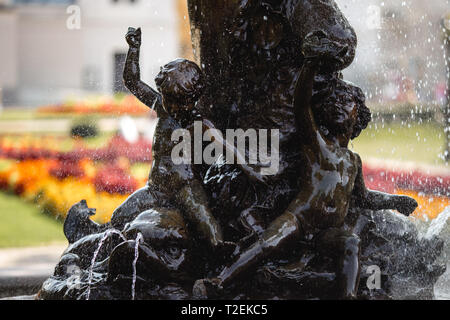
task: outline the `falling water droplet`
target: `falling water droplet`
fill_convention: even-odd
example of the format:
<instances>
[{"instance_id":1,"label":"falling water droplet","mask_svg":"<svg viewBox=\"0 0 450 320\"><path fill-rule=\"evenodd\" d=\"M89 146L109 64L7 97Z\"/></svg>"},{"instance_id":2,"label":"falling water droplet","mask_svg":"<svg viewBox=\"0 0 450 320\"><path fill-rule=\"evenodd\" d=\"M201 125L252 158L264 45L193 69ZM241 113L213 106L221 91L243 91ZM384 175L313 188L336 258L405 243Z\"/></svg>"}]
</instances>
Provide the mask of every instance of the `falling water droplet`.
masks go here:
<instances>
[{"instance_id":1,"label":"falling water droplet","mask_svg":"<svg viewBox=\"0 0 450 320\"><path fill-rule=\"evenodd\" d=\"M118 234L122 239L122 240L126 241L126 239L122 234L121 232L115 229L108 229L104 234L100 241L96 250L92 258L88 277L88 287L87 291L86 300L90 299L91 288L93 276L93 271L96 260L99 253L104 243L110 234Z\"/></svg>"},{"instance_id":2,"label":"falling water droplet","mask_svg":"<svg viewBox=\"0 0 450 320\"><path fill-rule=\"evenodd\" d=\"M143 241L143 237L141 233L139 233L136 238L135 243L135 255L132 266L133 266L133 272L132 285L131 292L132 296L132 300L135 300L135 290L137 274L137 267L136 267L139 256L139 244Z\"/></svg>"}]
</instances>

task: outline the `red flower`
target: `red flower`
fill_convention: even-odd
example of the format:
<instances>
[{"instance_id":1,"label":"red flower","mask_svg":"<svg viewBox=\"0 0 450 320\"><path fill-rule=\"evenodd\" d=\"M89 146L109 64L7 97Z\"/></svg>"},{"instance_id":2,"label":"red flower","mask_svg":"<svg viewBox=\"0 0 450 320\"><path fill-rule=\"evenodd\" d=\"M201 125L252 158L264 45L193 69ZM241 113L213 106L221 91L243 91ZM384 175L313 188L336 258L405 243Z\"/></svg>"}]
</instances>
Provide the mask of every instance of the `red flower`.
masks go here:
<instances>
[{"instance_id":1,"label":"red flower","mask_svg":"<svg viewBox=\"0 0 450 320\"><path fill-rule=\"evenodd\" d=\"M77 161L71 161L65 160L67 161L62 161L55 167L51 168L49 172L51 176L52 176L60 180L70 177L80 178L80 177L84 176L84 172Z\"/></svg>"},{"instance_id":2,"label":"red flower","mask_svg":"<svg viewBox=\"0 0 450 320\"><path fill-rule=\"evenodd\" d=\"M99 171L94 179L94 184L97 192L107 192L112 194L116 193L124 195L129 194L133 192L137 189L138 185L137 181L132 177L123 169L113 165L109 165Z\"/></svg>"}]
</instances>

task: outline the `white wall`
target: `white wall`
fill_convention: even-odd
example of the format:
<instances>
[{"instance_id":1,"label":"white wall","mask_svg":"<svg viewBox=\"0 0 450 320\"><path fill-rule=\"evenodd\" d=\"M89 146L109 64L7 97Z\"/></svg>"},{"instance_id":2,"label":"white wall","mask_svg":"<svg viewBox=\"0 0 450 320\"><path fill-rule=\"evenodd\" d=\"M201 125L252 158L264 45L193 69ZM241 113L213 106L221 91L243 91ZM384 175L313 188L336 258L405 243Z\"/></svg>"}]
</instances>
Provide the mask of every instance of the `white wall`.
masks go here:
<instances>
[{"instance_id":1,"label":"white wall","mask_svg":"<svg viewBox=\"0 0 450 320\"><path fill-rule=\"evenodd\" d=\"M61 88L79 87L80 83L81 68L83 64L80 45L82 38L81 32L71 31L66 28L66 14L65 7L40 7L38 8L23 8L18 11L18 51L20 59L19 71L21 87L36 88L44 88L46 87L54 89Z\"/></svg>"},{"instance_id":2,"label":"white wall","mask_svg":"<svg viewBox=\"0 0 450 320\"><path fill-rule=\"evenodd\" d=\"M35 105L58 102L68 93L79 90L81 83L81 72L83 63L80 44L82 40L82 33L66 29L66 23L67 15L65 6L47 6L34 5L30 6L21 6L16 9L17 19L17 40L18 76L17 105Z\"/></svg>"},{"instance_id":3,"label":"white wall","mask_svg":"<svg viewBox=\"0 0 450 320\"><path fill-rule=\"evenodd\" d=\"M359 84L364 86L363 82L367 81L367 76L375 72L379 69L380 57L381 59L378 36L380 31L377 27L372 6L380 6L380 0L335 0L346 17L355 30L358 38L358 44L356 52L355 60L351 66L343 72L346 76L346 77ZM381 23L381 20L377 22Z\"/></svg>"},{"instance_id":4,"label":"white wall","mask_svg":"<svg viewBox=\"0 0 450 320\"><path fill-rule=\"evenodd\" d=\"M143 42L141 58L142 63L141 68L142 78L151 84L161 65L177 57L179 49L178 40L177 16L175 0L138 0L134 3L124 0L116 4L111 0L80 0L76 2L81 7L81 28L77 30L69 30L66 23L69 16L66 5L18 5L7 14L2 10L0 17L0 87L7 84L16 88L19 104L36 106L42 104L60 102L70 96L93 93L84 91L86 74L90 71L99 93L111 94L113 89L114 67L114 53L119 52L127 52L128 46L125 40L125 35L129 26L143 27Z\"/></svg>"},{"instance_id":5,"label":"white wall","mask_svg":"<svg viewBox=\"0 0 450 320\"><path fill-rule=\"evenodd\" d=\"M344 72L346 78L355 82L368 92L369 99L373 94L374 100L396 96L389 91L403 91L400 82L393 81L399 74L413 81L418 100L428 102L434 99L437 85L446 83L445 62L443 56L442 29L439 24L443 14L449 10L449 0L435 0L429 1L407 0L336 0L341 9L355 29L358 37L358 45L355 62ZM373 28L374 12L369 10L371 6L378 6L381 11L381 29Z\"/></svg>"},{"instance_id":6,"label":"white wall","mask_svg":"<svg viewBox=\"0 0 450 320\"><path fill-rule=\"evenodd\" d=\"M174 0L139 0L132 4L125 0L116 4L109 0L80 0L79 3L81 8L82 16L83 48L84 48L83 57L86 67L97 67L101 75L101 87L103 91L110 91L113 79L113 57L115 52L127 52L128 46L125 40L125 34L130 26L142 28L143 36L143 44L141 50L141 72L143 80L153 84L153 79L158 71L160 66L179 56L176 9Z\"/></svg>"},{"instance_id":7,"label":"white wall","mask_svg":"<svg viewBox=\"0 0 450 320\"><path fill-rule=\"evenodd\" d=\"M15 87L17 84L17 61L16 38L16 17L12 11L0 11L0 84L0 88L11 87Z\"/></svg>"}]
</instances>

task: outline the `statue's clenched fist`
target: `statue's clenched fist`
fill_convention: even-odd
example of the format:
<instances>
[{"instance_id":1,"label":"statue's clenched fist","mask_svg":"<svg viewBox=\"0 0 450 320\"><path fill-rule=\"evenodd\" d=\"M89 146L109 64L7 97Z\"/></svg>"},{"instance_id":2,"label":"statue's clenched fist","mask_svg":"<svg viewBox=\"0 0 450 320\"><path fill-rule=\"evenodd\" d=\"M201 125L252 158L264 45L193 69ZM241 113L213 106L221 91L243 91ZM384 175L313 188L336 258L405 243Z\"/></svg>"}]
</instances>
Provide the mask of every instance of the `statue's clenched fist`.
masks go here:
<instances>
[{"instance_id":1,"label":"statue's clenched fist","mask_svg":"<svg viewBox=\"0 0 450 320\"><path fill-rule=\"evenodd\" d=\"M408 216L414 212L418 206L418 204L416 200L407 196L397 196L393 199L396 210L398 211L402 214L406 216Z\"/></svg>"},{"instance_id":2,"label":"statue's clenched fist","mask_svg":"<svg viewBox=\"0 0 450 320\"><path fill-rule=\"evenodd\" d=\"M141 46L142 40L142 35L141 28L136 29L131 27L130 27L126 35L126 40L130 47L138 48Z\"/></svg>"}]
</instances>

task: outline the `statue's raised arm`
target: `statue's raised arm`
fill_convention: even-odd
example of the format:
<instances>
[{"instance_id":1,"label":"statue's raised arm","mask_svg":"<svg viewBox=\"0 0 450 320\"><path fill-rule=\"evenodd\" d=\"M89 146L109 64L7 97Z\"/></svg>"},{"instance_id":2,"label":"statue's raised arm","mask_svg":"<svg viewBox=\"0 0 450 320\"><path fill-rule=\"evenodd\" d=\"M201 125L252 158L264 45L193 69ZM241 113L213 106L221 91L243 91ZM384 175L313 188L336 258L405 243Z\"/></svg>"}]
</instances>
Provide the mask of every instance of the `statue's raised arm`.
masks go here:
<instances>
[{"instance_id":1,"label":"statue's raised arm","mask_svg":"<svg viewBox=\"0 0 450 320\"><path fill-rule=\"evenodd\" d=\"M159 106L161 106L161 95L155 90L141 80L139 59L140 61L140 49L142 42L142 33L140 28L137 29L130 27L126 35L126 40L129 45L129 49L123 74L123 78L125 85L131 92L134 95L143 103L153 109L159 114Z\"/></svg>"},{"instance_id":2,"label":"statue's raised arm","mask_svg":"<svg viewBox=\"0 0 450 320\"><path fill-rule=\"evenodd\" d=\"M358 169L358 175L355 182L355 188L353 191L353 195L356 201L357 206L363 209L376 210L376 211L389 209L396 210L407 217L414 212L418 206L418 204L416 200L410 197L406 196L391 194L370 190L366 188L363 175L361 158L357 155L357 160L359 164Z\"/></svg>"},{"instance_id":3,"label":"statue's raised arm","mask_svg":"<svg viewBox=\"0 0 450 320\"><path fill-rule=\"evenodd\" d=\"M313 91L314 78L316 73L316 67L317 63L314 61L306 61L303 67L300 75L297 81L294 96L294 110L299 134L303 141L301 142L312 146L317 144L317 135L318 131L311 108L311 102Z\"/></svg>"}]
</instances>

